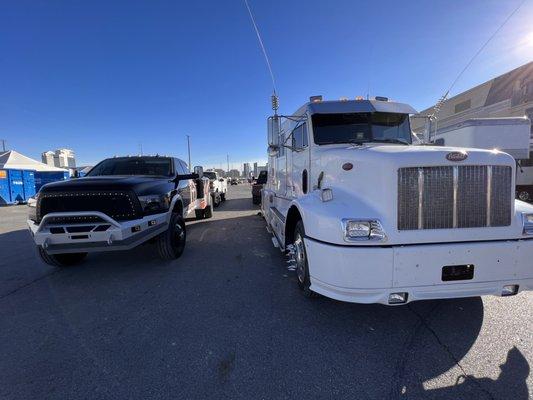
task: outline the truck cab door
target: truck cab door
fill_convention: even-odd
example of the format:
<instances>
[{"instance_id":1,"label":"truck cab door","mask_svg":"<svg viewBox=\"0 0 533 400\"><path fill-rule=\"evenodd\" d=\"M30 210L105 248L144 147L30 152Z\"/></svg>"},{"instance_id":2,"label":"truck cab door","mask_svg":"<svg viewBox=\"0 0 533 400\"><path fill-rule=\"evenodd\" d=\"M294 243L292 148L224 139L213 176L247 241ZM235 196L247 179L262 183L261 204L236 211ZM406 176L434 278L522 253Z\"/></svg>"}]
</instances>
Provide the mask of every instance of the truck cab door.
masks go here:
<instances>
[{"instance_id":1,"label":"truck cab door","mask_svg":"<svg viewBox=\"0 0 533 400\"><path fill-rule=\"evenodd\" d=\"M190 213L190 208L194 203L196 195L196 190L195 185L193 180L188 179L188 180L179 181L177 189L182 199L183 203L183 207L186 214ZM176 170L178 174L190 174L190 173L186 165L181 160L177 160Z\"/></svg>"},{"instance_id":2,"label":"truck cab door","mask_svg":"<svg viewBox=\"0 0 533 400\"><path fill-rule=\"evenodd\" d=\"M296 125L291 135L290 166L288 188L290 197L297 198L306 194L309 192L309 179L310 173L309 168L310 162L308 125L307 120L303 120Z\"/></svg>"}]
</instances>

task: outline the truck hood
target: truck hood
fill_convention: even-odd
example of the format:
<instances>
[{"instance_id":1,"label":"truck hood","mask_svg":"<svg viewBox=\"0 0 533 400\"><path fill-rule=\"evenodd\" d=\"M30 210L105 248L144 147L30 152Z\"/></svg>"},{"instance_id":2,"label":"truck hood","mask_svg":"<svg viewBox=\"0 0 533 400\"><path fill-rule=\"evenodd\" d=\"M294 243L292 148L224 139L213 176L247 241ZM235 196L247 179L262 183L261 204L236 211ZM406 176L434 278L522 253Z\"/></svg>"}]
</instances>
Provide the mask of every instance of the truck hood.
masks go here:
<instances>
[{"instance_id":1,"label":"truck hood","mask_svg":"<svg viewBox=\"0 0 533 400\"><path fill-rule=\"evenodd\" d=\"M387 244L418 243L439 243L453 241L486 240L498 240L503 238L520 237L522 233L521 216L516 212L512 198L508 199L512 209L512 225L505 227L494 227L442 229L399 230L398 225L399 169L413 167L458 166L508 166L512 168L512 187L514 187L515 160L506 153L496 151L436 146L417 146L370 144L362 146L330 145L321 147L320 151L312 155L312 171L310 187L316 187L321 172L323 172L322 188L332 188L333 200L325 203L309 200L314 205L305 210L316 214L317 223L316 228L306 226L306 232L328 242L340 244L346 244L343 239L339 221L344 218L365 219L378 219L382 224L388 237ZM465 151L468 157L461 161L449 161L446 155L459 151ZM343 169L343 164L352 163L352 168ZM329 222L325 222L324 214L330 214ZM447 200L441 198L436 198L436 202ZM514 190L511 189L510 197L514 196ZM331 225L330 229L325 227Z\"/></svg>"},{"instance_id":2,"label":"truck hood","mask_svg":"<svg viewBox=\"0 0 533 400\"><path fill-rule=\"evenodd\" d=\"M168 185L170 178L166 177L138 176L96 176L94 177L85 177L63 181L56 182L45 185L41 188L41 193L60 192L82 191L105 190L126 190L135 192L138 195L150 194L150 191L157 188L162 185Z\"/></svg>"}]
</instances>

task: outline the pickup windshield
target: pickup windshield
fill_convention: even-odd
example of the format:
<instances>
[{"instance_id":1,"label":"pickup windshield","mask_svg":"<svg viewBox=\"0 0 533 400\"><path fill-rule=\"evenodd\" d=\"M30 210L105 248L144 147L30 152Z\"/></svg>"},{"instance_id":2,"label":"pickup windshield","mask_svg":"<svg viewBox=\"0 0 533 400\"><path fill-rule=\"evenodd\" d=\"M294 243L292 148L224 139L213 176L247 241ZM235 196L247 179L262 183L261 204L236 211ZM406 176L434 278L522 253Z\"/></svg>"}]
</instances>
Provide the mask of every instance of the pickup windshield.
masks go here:
<instances>
[{"instance_id":1,"label":"pickup windshield","mask_svg":"<svg viewBox=\"0 0 533 400\"><path fill-rule=\"evenodd\" d=\"M204 176L211 180L215 180L216 178L216 173L214 172L207 171L203 173Z\"/></svg>"},{"instance_id":2,"label":"pickup windshield","mask_svg":"<svg viewBox=\"0 0 533 400\"><path fill-rule=\"evenodd\" d=\"M319 145L339 143L354 143L379 142L409 144L411 143L411 133L408 115L406 114L376 112L374 113L357 113L335 114L314 114L312 118L314 137L315 143Z\"/></svg>"},{"instance_id":3,"label":"pickup windshield","mask_svg":"<svg viewBox=\"0 0 533 400\"><path fill-rule=\"evenodd\" d=\"M97 176L120 175L133 175L156 176L162 176L167 177L172 176L172 167L170 158L155 158L133 157L129 157L125 158L113 158L104 160L95 166L86 176Z\"/></svg>"}]
</instances>

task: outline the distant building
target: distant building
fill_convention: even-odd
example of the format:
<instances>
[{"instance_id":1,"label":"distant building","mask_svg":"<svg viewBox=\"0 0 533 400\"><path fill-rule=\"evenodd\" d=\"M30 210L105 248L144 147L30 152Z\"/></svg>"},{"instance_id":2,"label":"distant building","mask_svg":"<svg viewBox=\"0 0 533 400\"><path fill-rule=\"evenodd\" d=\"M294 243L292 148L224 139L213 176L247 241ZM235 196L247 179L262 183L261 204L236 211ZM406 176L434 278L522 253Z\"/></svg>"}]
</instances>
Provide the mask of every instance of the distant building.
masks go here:
<instances>
[{"instance_id":1,"label":"distant building","mask_svg":"<svg viewBox=\"0 0 533 400\"><path fill-rule=\"evenodd\" d=\"M57 166L55 160L55 153L51 151L47 151L47 152L42 153L41 157L44 164L51 166Z\"/></svg>"},{"instance_id":2,"label":"distant building","mask_svg":"<svg viewBox=\"0 0 533 400\"><path fill-rule=\"evenodd\" d=\"M243 166L243 177L245 178L249 178L250 176L250 164L248 163L244 163Z\"/></svg>"},{"instance_id":3,"label":"distant building","mask_svg":"<svg viewBox=\"0 0 533 400\"><path fill-rule=\"evenodd\" d=\"M228 174L228 177L233 178L239 178L240 174L240 171L236 169L231 169Z\"/></svg>"},{"instance_id":4,"label":"distant building","mask_svg":"<svg viewBox=\"0 0 533 400\"><path fill-rule=\"evenodd\" d=\"M60 168L76 168L75 155L73 150L62 148L64 149L58 149L54 151L47 151L41 154L42 162L50 166L54 166Z\"/></svg>"},{"instance_id":5,"label":"distant building","mask_svg":"<svg viewBox=\"0 0 533 400\"><path fill-rule=\"evenodd\" d=\"M256 162L254 162L253 167L253 176L256 177L258 176L258 163Z\"/></svg>"}]
</instances>

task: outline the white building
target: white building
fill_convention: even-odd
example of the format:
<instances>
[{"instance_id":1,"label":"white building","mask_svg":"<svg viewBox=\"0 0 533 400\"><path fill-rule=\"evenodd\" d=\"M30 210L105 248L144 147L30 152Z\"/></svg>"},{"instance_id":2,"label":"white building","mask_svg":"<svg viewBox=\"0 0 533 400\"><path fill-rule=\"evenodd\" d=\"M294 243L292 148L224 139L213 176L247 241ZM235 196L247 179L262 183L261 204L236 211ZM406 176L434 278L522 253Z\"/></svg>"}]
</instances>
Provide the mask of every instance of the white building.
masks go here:
<instances>
[{"instance_id":1,"label":"white building","mask_svg":"<svg viewBox=\"0 0 533 400\"><path fill-rule=\"evenodd\" d=\"M74 150L62 148L64 149L57 149L54 151L47 151L42 154L42 162L48 165L57 167L62 168L76 168L75 155Z\"/></svg>"},{"instance_id":2,"label":"white building","mask_svg":"<svg viewBox=\"0 0 533 400\"><path fill-rule=\"evenodd\" d=\"M248 178L250 177L250 163L244 163L243 166L243 177L247 179Z\"/></svg>"}]
</instances>

